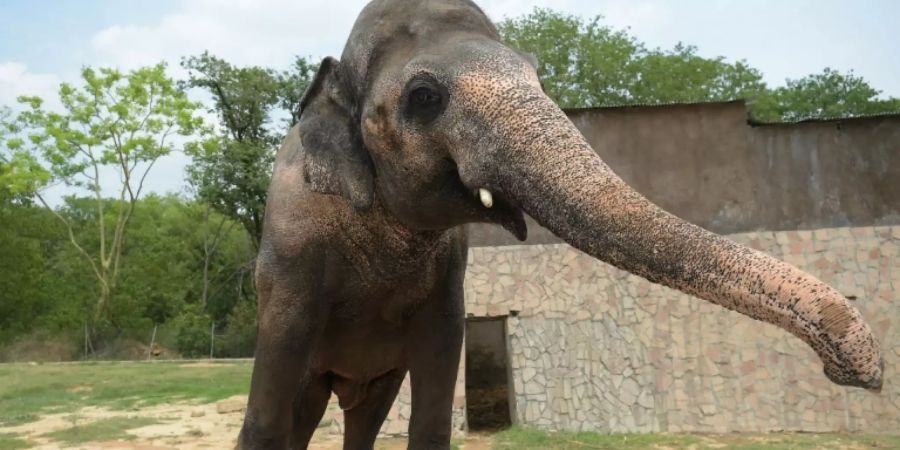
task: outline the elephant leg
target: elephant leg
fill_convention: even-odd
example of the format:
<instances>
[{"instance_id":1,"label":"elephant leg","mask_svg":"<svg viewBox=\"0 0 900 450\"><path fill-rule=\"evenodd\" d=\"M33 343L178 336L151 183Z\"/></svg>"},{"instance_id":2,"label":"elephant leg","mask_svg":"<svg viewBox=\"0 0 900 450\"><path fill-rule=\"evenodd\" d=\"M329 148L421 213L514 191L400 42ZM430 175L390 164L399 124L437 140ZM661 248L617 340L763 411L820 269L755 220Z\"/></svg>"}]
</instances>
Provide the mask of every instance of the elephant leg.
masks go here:
<instances>
[{"instance_id":1,"label":"elephant leg","mask_svg":"<svg viewBox=\"0 0 900 450\"><path fill-rule=\"evenodd\" d=\"M452 410L465 326L463 299L463 282L465 263L464 250L462 255L457 255L453 260L446 276L439 288L436 297L414 318L409 344L410 354L409 358L411 383L412 405L409 433L409 450L449 450L452 433Z\"/></svg>"},{"instance_id":2,"label":"elephant leg","mask_svg":"<svg viewBox=\"0 0 900 450\"><path fill-rule=\"evenodd\" d=\"M318 291L321 270L296 271L296 264L284 263L265 266L257 274L260 305L257 344L247 409L242 429L238 439L238 448L244 450L288 448L292 430L293 403L301 387L299 381L307 374L312 351L321 334L328 315L327 303ZM264 270L275 266L274 273Z\"/></svg>"},{"instance_id":3,"label":"elephant leg","mask_svg":"<svg viewBox=\"0 0 900 450\"><path fill-rule=\"evenodd\" d=\"M381 427L396 397L406 373L406 369L396 369L370 382L367 387L365 397L361 402L344 412L345 421L344 442L343 446L344 450L371 450Z\"/></svg>"},{"instance_id":4,"label":"elephant leg","mask_svg":"<svg viewBox=\"0 0 900 450\"><path fill-rule=\"evenodd\" d=\"M309 442L318 426L327 407L331 394L331 386L330 377L323 375L315 376L309 375L304 381L300 391L294 401L293 410L292 450L304 450L308 448Z\"/></svg>"}]
</instances>

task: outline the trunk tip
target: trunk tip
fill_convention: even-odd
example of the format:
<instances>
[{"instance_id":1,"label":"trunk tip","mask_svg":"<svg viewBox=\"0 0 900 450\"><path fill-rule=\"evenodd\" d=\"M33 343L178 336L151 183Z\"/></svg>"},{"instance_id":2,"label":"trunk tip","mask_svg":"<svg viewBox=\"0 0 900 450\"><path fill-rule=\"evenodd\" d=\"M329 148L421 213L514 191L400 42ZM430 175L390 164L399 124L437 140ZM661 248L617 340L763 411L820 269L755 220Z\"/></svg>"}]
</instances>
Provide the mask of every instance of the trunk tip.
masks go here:
<instances>
[{"instance_id":1,"label":"trunk tip","mask_svg":"<svg viewBox=\"0 0 900 450\"><path fill-rule=\"evenodd\" d=\"M878 394L882 391L883 383L884 368L885 364L882 356L879 363L879 373L877 377L875 377L869 385L865 387L868 391Z\"/></svg>"},{"instance_id":2,"label":"trunk tip","mask_svg":"<svg viewBox=\"0 0 900 450\"><path fill-rule=\"evenodd\" d=\"M826 365L824 372L827 377L834 383L845 386L858 387L877 394L880 393L883 387L884 369L885 364L883 357L879 357L879 363L873 367L870 365L871 370L863 372L854 370L849 371L838 369L830 368Z\"/></svg>"}]
</instances>

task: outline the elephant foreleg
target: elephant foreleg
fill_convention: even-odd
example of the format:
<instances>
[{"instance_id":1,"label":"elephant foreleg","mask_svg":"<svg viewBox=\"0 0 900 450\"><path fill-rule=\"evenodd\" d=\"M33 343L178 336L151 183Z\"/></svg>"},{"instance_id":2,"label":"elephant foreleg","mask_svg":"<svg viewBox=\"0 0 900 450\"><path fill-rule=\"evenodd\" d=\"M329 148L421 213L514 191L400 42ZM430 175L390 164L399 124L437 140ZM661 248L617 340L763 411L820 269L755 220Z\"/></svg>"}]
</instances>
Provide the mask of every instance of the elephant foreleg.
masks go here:
<instances>
[{"instance_id":1,"label":"elephant foreleg","mask_svg":"<svg viewBox=\"0 0 900 450\"><path fill-rule=\"evenodd\" d=\"M465 325L463 301L463 282L465 263L465 251L453 257L446 277L439 285L434 297L414 320L409 347L412 406L409 430L409 450L449 450L452 431L452 411Z\"/></svg>"},{"instance_id":2,"label":"elephant foreleg","mask_svg":"<svg viewBox=\"0 0 900 450\"><path fill-rule=\"evenodd\" d=\"M292 450L304 450L308 448L309 442L318 426L327 407L331 394L331 381L329 376L325 375L316 376L310 375L303 382L300 391L294 401L293 408Z\"/></svg>"},{"instance_id":3,"label":"elephant foreleg","mask_svg":"<svg viewBox=\"0 0 900 450\"><path fill-rule=\"evenodd\" d=\"M396 369L370 382L366 388L365 396L360 402L344 412L345 422L344 441L343 450L371 450L381 427L396 397L406 373L406 369Z\"/></svg>"},{"instance_id":4,"label":"elephant foreleg","mask_svg":"<svg viewBox=\"0 0 900 450\"><path fill-rule=\"evenodd\" d=\"M261 265L258 269L259 302L260 306L257 344L247 410L237 447L244 450L257 449L288 449L293 423L293 403L300 389L299 381L306 375L312 350L320 336L327 318L328 308L318 289L321 278L321 270L296 270L296 265L289 263ZM271 273L265 269L274 268Z\"/></svg>"}]
</instances>

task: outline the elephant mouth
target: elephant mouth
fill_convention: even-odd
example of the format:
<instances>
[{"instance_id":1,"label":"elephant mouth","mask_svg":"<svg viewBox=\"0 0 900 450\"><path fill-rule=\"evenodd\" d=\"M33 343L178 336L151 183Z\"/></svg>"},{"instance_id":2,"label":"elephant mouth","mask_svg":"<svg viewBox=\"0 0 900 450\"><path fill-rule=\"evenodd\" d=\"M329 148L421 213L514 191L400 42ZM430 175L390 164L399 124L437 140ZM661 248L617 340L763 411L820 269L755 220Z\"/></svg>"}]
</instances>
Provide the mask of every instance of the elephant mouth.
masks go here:
<instances>
[{"instance_id":1,"label":"elephant mouth","mask_svg":"<svg viewBox=\"0 0 900 450\"><path fill-rule=\"evenodd\" d=\"M525 241L527 238L527 226L524 217L524 213L520 207L504 197L494 193L490 194L492 198L491 206L485 205L483 188L474 191L473 199L481 209L486 209L490 218L490 222L496 223L508 231L520 241Z\"/></svg>"},{"instance_id":2,"label":"elephant mouth","mask_svg":"<svg viewBox=\"0 0 900 450\"><path fill-rule=\"evenodd\" d=\"M447 157L446 162L446 174L445 183L453 187L445 186L442 190L456 192L457 197L462 197L469 217L468 222L492 223L500 226L516 237L520 241L525 241L527 237L527 225L524 217L524 213L520 206L509 198L494 191L490 191L483 187L473 186L467 186L462 180L455 162ZM485 195L489 196L489 200L486 201Z\"/></svg>"}]
</instances>

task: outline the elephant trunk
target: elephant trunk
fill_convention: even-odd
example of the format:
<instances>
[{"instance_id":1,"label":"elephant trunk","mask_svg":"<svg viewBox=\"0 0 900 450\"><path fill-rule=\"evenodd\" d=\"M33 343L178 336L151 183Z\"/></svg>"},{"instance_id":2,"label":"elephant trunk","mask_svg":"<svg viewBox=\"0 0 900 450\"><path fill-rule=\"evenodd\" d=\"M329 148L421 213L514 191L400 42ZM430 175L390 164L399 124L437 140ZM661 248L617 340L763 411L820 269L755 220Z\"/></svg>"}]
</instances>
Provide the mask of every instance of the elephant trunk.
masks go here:
<instances>
[{"instance_id":1,"label":"elephant trunk","mask_svg":"<svg viewBox=\"0 0 900 450\"><path fill-rule=\"evenodd\" d=\"M882 385L883 364L878 343L856 309L835 289L795 267L686 222L666 212L632 189L603 162L561 110L533 84L524 83L516 86L502 86L507 92L497 97L515 100L501 104L474 104L472 111L491 127L481 129L475 138L487 151L467 162L473 169L469 175L471 184L488 188L510 199L540 223L573 246L596 258L646 279L684 292L746 315L781 327L807 342L823 360L825 373L833 382L878 391Z\"/></svg>"}]
</instances>

